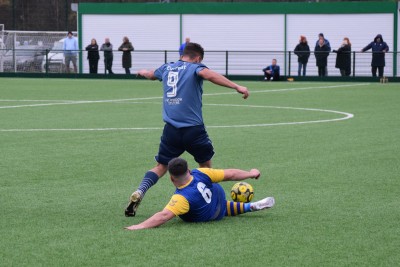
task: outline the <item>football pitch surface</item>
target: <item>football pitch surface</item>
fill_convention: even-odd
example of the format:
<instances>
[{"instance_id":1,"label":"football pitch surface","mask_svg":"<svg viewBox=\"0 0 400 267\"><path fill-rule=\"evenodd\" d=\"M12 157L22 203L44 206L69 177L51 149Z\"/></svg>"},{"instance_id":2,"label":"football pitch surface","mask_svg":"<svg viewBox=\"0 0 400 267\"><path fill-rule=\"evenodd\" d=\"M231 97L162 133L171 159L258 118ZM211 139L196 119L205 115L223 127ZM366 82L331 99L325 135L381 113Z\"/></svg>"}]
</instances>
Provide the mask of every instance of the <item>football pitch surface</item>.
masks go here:
<instances>
[{"instance_id":1,"label":"football pitch surface","mask_svg":"<svg viewBox=\"0 0 400 267\"><path fill-rule=\"evenodd\" d=\"M250 89L250 98L245 100L231 89L214 86L208 82L204 84L203 109L205 122L216 151L213 161L213 168L258 168L262 174L259 180L246 180L254 186L256 201L270 195L275 197L277 205L273 209L226 218L218 222L188 224L176 218L159 228L139 231L125 231L123 227L141 222L165 206L175 189L167 176L148 192L135 217L126 219L123 212L130 194L139 183L144 173L153 166L163 125L161 117L161 83L141 80L27 79L0 78L0 206L0 266L394 266L399 264L400 230L400 84L359 83L239 82ZM229 199L229 192L234 182L224 182L223 186ZM191 156L184 154L192 168L197 167Z\"/></svg>"}]
</instances>

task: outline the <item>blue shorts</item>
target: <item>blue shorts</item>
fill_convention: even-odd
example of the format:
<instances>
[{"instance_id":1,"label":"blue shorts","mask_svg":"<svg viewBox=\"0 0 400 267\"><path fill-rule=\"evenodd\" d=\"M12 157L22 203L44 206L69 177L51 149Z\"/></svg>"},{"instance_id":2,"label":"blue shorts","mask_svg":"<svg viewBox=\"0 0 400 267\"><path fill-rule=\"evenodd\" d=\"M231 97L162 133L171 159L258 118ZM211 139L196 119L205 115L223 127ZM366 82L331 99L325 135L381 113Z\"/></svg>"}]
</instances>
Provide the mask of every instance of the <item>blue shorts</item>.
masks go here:
<instances>
[{"instance_id":1,"label":"blue shorts","mask_svg":"<svg viewBox=\"0 0 400 267\"><path fill-rule=\"evenodd\" d=\"M224 217L226 216L227 211L227 202L225 192L221 185L217 183L214 183L213 186L217 188L217 196L214 196L215 194L212 195L215 197L218 197L218 200L217 209L214 215L211 219L212 220L220 220Z\"/></svg>"},{"instance_id":2,"label":"blue shorts","mask_svg":"<svg viewBox=\"0 0 400 267\"><path fill-rule=\"evenodd\" d=\"M211 141L209 138L204 125L192 126L193 127L176 128L170 124L166 123L163 130L158 154L155 158L157 162L164 165L168 165L169 161L174 158L178 157L186 151L192 155L197 163L203 163L210 160L214 154L214 149Z\"/></svg>"}]
</instances>

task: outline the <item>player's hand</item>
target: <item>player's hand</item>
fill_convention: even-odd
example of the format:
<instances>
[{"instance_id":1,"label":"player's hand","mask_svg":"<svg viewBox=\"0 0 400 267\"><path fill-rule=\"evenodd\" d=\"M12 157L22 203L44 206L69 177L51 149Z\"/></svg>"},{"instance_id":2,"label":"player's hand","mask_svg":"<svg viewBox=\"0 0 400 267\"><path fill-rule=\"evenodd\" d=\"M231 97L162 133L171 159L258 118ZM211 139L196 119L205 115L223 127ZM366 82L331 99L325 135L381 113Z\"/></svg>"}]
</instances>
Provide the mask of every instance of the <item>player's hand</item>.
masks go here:
<instances>
[{"instance_id":1,"label":"player's hand","mask_svg":"<svg viewBox=\"0 0 400 267\"><path fill-rule=\"evenodd\" d=\"M124 227L124 229L129 230L137 230L140 228L137 228L137 225L132 225L128 227Z\"/></svg>"},{"instance_id":2,"label":"player's hand","mask_svg":"<svg viewBox=\"0 0 400 267\"><path fill-rule=\"evenodd\" d=\"M147 73L148 75L148 70L143 69L141 70L136 74L139 76L146 77Z\"/></svg>"},{"instance_id":3,"label":"player's hand","mask_svg":"<svg viewBox=\"0 0 400 267\"><path fill-rule=\"evenodd\" d=\"M156 78L154 74L154 70L149 70L144 69L140 70L137 74L137 76L141 76L147 79L153 80L157 79Z\"/></svg>"},{"instance_id":4,"label":"player's hand","mask_svg":"<svg viewBox=\"0 0 400 267\"><path fill-rule=\"evenodd\" d=\"M252 178L257 179L259 178L261 174L259 170L257 169L251 169L250 172L252 174Z\"/></svg>"},{"instance_id":5,"label":"player's hand","mask_svg":"<svg viewBox=\"0 0 400 267\"><path fill-rule=\"evenodd\" d=\"M249 97L249 92L247 88L248 87L238 86L236 90L238 93L243 94L243 98L246 99Z\"/></svg>"}]
</instances>

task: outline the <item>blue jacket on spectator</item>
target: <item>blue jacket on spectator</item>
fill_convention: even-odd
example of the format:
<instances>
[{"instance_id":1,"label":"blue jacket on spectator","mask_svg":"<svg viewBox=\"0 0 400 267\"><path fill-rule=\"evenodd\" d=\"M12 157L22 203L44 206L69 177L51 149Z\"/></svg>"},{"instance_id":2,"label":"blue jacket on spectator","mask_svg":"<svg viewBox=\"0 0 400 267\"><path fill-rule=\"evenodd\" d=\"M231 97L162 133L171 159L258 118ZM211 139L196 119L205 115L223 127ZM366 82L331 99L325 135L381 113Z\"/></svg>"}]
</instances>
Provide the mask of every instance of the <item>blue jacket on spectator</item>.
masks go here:
<instances>
[{"instance_id":1,"label":"blue jacket on spectator","mask_svg":"<svg viewBox=\"0 0 400 267\"><path fill-rule=\"evenodd\" d=\"M328 47L330 53L331 49L331 46L329 40L324 37L323 33L321 33L320 32L319 37L323 37L324 39L324 45ZM315 47L319 46L319 38L316 42Z\"/></svg>"},{"instance_id":2,"label":"blue jacket on spectator","mask_svg":"<svg viewBox=\"0 0 400 267\"><path fill-rule=\"evenodd\" d=\"M372 49L372 59L371 66L374 67L380 67L385 66L385 52L389 52L389 48L386 42L384 42L381 34L379 34L373 39L375 40L361 50L364 52L370 49ZM380 41L378 42L377 38L380 38Z\"/></svg>"},{"instance_id":3,"label":"blue jacket on spectator","mask_svg":"<svg viewBox=\"0 0 400 267\"><path fill-rule=\"evenodd\" d=\"M182 56L183 54L183 52L186 46L186 42L184 43L182 43L179 49L179 55Z\"/></svg>"},{"instance_id":4,"label":"blue jacket on spectator","mask_svg":"<svg viewBox=\"0 0 400 267\"><path fill-rule=\"evenodd\" d=\"M272 66L274 65L270 65L263 69L263 73L264 72L267 70L271 70L271 75L274 76L277 74L278 76L280 73L280 67L278 65Z\"/></svg>"},{"instance_id":5,"label":"blue jacket on spectator","mask_svg":"<svg viewBox=\"0 0 400 267\"><path fill-rule=\"evenodd\" d=\"M280 69L279 65L272 65L272 64L263 69L262 70L264 74L265 80L271 81L270 80L278 81L280 77ZM271 72L270 74L266 73L269 69Z\"/></svg>"}]
</instances>

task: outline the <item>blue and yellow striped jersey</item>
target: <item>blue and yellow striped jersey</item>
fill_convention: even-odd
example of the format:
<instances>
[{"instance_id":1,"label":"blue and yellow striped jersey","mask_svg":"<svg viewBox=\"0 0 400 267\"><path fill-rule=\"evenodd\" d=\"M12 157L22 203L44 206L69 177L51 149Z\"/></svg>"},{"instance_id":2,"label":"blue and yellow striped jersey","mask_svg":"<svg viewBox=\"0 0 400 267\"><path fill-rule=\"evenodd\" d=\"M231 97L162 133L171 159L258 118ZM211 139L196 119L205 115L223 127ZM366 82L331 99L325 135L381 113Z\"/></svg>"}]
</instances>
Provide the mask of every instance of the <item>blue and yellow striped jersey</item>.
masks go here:
<instances>
[{"instance_id":1,"label":"blue and yellow striped jersey","mask_svg":"<svg viewBox=\"0 0 400 267\"><path fill-rule=\"evenodd\" d=\"M226 204L225 193L222 187L217 183L224 179L224 171L222 170L205 168L199 168L191 171L192 176L189 182L183 186L176 189L175 194L172 196L170 201L165 208L171 211L185 221L192 222L201 222L213 220L218 220L225 216Z\"/></svg>"}]
</instances>

